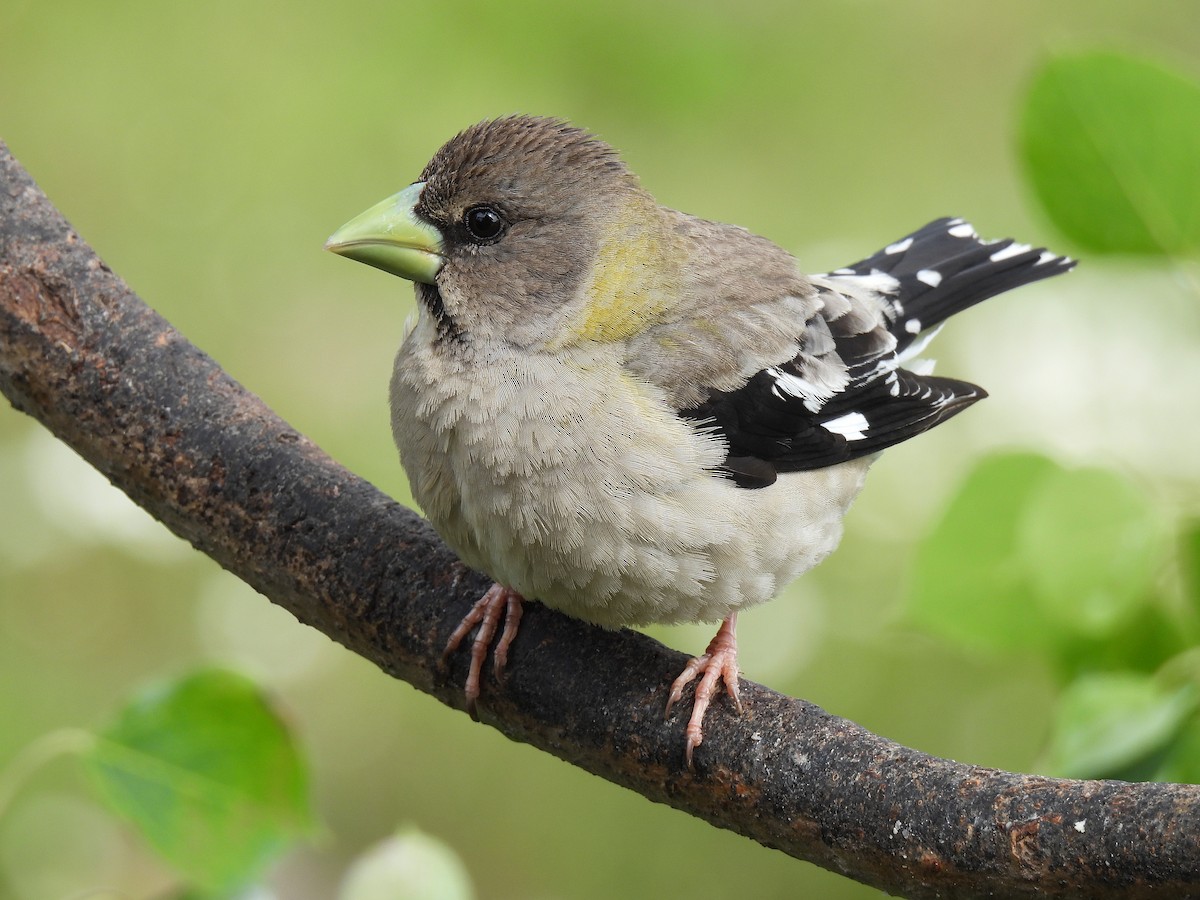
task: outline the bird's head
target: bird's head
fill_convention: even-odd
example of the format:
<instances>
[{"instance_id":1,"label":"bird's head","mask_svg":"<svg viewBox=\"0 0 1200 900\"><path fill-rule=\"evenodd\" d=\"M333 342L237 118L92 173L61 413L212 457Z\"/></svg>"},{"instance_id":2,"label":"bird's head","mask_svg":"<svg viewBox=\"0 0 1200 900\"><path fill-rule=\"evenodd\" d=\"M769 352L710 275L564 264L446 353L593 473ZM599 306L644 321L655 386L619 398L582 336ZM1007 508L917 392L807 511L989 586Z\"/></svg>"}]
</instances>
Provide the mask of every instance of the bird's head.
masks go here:
<instances>
[{"instance_id":1,"label":"bird's head","mask_svg":"<svg viewBox=\"0 0 1200 900\"><path fill-rule=\"evenodd\" d=\"M423 305L451 333L502 339L523 347L561 345L580 340L616 340L642 329L671 292L672 240L662 213L610 146L584 131L556 119L516 116L481 122L456 135L435 154L415 183L351 220L328 239L327 249L416 282Z\"/></svg>"}]
</instances>

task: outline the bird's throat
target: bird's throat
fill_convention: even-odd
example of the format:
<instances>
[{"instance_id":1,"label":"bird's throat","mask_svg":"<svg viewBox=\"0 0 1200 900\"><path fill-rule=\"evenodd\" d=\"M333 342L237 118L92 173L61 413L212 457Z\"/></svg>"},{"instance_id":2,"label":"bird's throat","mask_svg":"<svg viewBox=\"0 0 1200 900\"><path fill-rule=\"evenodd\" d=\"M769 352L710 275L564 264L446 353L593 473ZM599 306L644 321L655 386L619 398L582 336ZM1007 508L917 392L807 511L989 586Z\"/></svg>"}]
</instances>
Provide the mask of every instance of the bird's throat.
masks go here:
<instances>
[{"instance_id":1,"label":"bird's throat","mask_svg":"<svg viewBox=\"0 0 1200 900\"><path fill-rule=\"evenodd\" d=\"M437 333L440 340L457 341L461 339L462 333L457 323L446 309L441 293L436 285L416 283L418 300L429 312L433 317L437 326Z\"/></svg>"}]
</instances>

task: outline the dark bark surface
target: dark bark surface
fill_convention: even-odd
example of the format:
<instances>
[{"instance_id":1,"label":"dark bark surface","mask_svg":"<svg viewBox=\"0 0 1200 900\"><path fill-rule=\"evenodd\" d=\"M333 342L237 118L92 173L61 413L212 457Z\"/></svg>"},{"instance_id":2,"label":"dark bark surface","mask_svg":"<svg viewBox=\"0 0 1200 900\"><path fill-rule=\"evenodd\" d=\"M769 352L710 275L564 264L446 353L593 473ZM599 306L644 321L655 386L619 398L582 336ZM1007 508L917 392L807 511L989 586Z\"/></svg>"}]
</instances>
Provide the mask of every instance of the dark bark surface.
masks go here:
<instances>
[{"instance_id":1,"label":"dark bark surface","mask_svg":"<svg viewBox=\"0 0 1200 900\"><path fill-rule=\"evenodd\" d=\"M694 772L683 766L683 712L662 721L667 688L686 658L635 632L605 632L530 603L502 684L486 668L479 716L492 727L646 796L883 890L912 897L1200 897L1200 786L1057 780L997 771L935 758L883 739L812 705L743 681L744 715L734 716L723 702L711 710ZM0 388L14 407L36 418L167 526L298 618L448 705L462 709L466 654L456 654L444 670L438 662L448 634L489 582L462 567L421 519L327 457L148 308L93 254L0 143Z\"/></svg>"}]
</instances>

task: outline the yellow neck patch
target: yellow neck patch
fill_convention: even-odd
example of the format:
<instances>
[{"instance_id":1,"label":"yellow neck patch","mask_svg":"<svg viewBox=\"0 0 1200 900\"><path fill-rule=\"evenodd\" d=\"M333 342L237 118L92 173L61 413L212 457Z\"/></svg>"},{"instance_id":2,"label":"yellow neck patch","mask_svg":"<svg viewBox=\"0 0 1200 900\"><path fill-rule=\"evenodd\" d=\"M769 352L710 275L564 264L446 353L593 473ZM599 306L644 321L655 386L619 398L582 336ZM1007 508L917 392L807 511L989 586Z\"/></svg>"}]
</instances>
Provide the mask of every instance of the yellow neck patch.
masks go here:
<instances>
[{"instance_id":1,"label":"yellow neck patch","mask_svg":"<svg viewBox=\"0 0 1200 900\"><path fill-rule=\"evenodd\" d=\"M649 198L637 198L626 205L604 229L591 278L584 288L584 303L566 335L568 343L588 340L604 342L619 341L642 332L679 302L683 249L678 240L665 226Z\"/></svg>"}]
</instances>

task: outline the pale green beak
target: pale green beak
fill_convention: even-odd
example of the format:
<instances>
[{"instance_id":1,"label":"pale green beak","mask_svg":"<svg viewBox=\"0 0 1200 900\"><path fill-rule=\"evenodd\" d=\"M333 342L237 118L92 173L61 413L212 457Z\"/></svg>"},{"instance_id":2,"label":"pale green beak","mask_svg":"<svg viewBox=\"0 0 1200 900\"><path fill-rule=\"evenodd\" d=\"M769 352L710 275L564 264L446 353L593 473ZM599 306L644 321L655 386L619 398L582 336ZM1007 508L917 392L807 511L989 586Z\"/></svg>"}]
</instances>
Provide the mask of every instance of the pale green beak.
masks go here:
<instances>
[{"instance_id":1,"label":"pale green beak","mask_svg":"<svg viewBox=\"0 0 1200 900\"><path fill-rule=\"evenodd\" d=\"M413 211L425 183L419 181L372 207L339 228L325 243L325 249L354 260L359 261L415 282L434 284L436 276L444 264L442 236L438 229L418 217Z\"/></svg>"}]
</instances>

